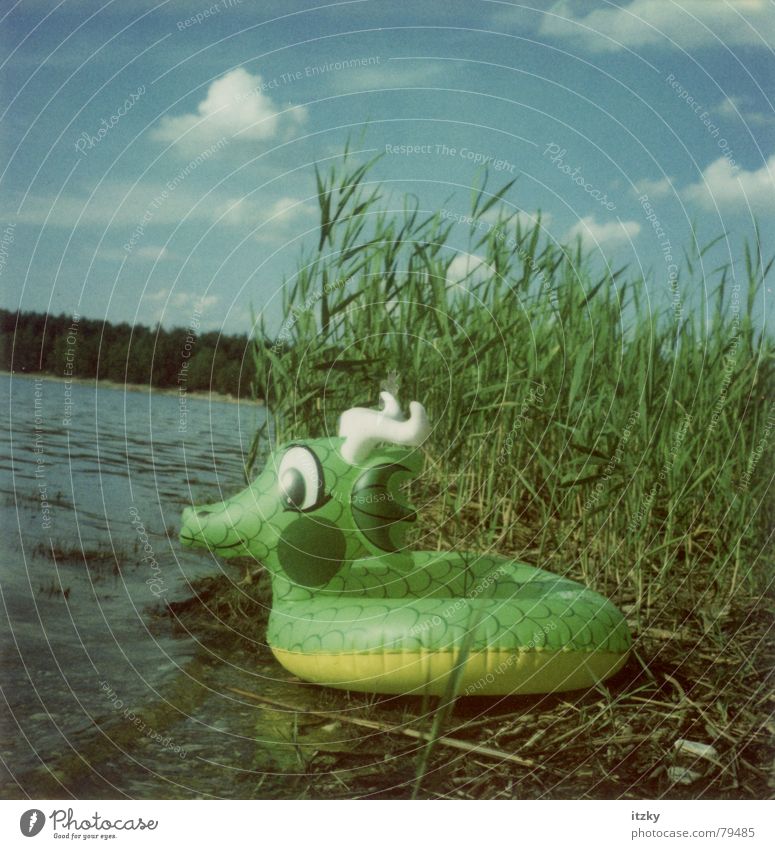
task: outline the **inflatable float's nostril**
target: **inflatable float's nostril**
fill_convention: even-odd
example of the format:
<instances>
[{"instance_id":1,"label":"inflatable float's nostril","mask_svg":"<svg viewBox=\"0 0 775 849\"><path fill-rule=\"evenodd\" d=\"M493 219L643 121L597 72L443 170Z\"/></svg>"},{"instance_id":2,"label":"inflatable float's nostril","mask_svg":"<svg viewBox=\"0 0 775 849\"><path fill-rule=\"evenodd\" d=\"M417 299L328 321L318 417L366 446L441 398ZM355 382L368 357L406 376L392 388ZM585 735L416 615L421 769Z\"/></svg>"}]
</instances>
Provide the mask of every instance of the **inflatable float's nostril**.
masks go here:
<instances>
[{"instance_id":1,"label":"inflatable float's nostril","mask_svg":"<svg viewBox=\"0 0 775 849\"><path fill-rule=\"evenodd\" d=\"M188 526L192 528L201 529L201 522L205 517L206 513L198 508L191 506L184 508L181 518L183 526Z\"/></svg>"},{"instance_id":2,"label":"inflatable float's nostril","mask_svg":"<svg viewBox=\"0 0 775 849\"><path fill-rule=\"evenodd\" d=\"M181 517L182 522L180 536L181 540L186 541L191 541L200 536L204 529L204 524L206 519L207 511L190 506L183 509Z\"/></svg>"}]
</instances>

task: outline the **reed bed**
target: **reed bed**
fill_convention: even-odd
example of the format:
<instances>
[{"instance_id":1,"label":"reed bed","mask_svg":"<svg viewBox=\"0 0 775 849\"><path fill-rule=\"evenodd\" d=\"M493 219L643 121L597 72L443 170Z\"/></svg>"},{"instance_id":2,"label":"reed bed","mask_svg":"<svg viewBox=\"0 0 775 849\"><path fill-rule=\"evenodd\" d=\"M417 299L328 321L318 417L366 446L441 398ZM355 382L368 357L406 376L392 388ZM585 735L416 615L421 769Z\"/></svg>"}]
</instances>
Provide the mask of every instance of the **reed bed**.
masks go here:
<instances>
[{"instance_id":1,"label":"reed bed","mask_svg":"<svg viewBox=\"0 0 775 849\"><path fill-rule=\"evenodd\" d=\"M369 796L449 795L467 797L762 797L772 792L772 645L771 560L766 559L772 519L773 343L757 326L756 311L770 263L762 259L757 232L745 250L745 268L705 269L711 245L689 244L668 306L658 313L666 284L623 268L597 271L580 246L553 243L537 218L531 222L513 204L514 184L489 192L486 183L473 192L470 208L424 211L412 197L395 202L371 176L372 161L361 164L347 149L337 167L316 176L321 223L317 248L301 256L296 273L283 283L283 323L279 330L258 318L254 352L257 387L263 387L271 420L254 442L247 474L273 443L335 431L338 414L352 405L374 405L380 388L424 403L433 426L423 474L410 491L421 517L417 547L493 550L580 580L607 595L625 611L636 639L632 661L608 686L592 693L504 700L460 699L442 729L422 705L317 691L322 711L346 707L388 727L396 721L429 731L470 742L471 752L451 755L445 747L407 749L389 733L370 732L349 743L346 752L309 763L310 781L296 795ZM683 738L713 745L714 757L687 761L675 748ZM530 761L533 767L476 757L476 744ZM462 212L470 219L466 242L451 244ZM376 746L385 756L358 761L358 747L373 755Z\"/></svg>"}]
</instances>

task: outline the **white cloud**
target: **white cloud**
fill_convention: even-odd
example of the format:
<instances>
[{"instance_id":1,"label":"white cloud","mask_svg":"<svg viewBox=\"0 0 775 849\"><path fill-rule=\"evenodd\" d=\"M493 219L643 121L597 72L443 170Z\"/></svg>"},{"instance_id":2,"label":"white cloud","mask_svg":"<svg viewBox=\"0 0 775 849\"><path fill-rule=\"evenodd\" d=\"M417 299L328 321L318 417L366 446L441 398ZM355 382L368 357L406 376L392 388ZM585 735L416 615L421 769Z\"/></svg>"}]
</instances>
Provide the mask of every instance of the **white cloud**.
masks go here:
<instances>
[{"instance_id":1,"label":"white cloud","mask_svg":"<svg viewBox=\"0 0 775 849\"><path fill-rule=\"evenodd\" d=\"M665 0L636 0L621 6L607 4L589 11L589 5L572 0L559 0L544 17L539 30L542 35L573 39L596 51L616 51L626 47L635 49L655 45L672 49L671 39L685 49L709 46L757 46L766 48L775 42L775 17L771 3L766 0L683 0L679 3Z\"/></svg>"},{"instance_id":2,"label":"white cloud","mask_svg":"<svg viewBox=\"0 0 775 849\"><path fill-rule=\"evenodd\" d=\"M565 241L573 242L580 236L583 246L587 249L596 247L600 248L613 249L629 242L639 234L642 225L634 221L613 221L599 222L592 216L586 216L573 225L565 236Z\"/></svg>"},{"instance_id":3,"label":"white cloud","mask_svg":"<svg viewBox=\"0 0 775 849\"><path fill-rule=\"evenodd\" d=\"M263 231L271 229L274 234L278 229L287 227L304 219L313 219L316 213L316 207L311 203L292 196L282 196L273 201L259 200L254 196L229 198L216 206L213 219L221 224L238 227L259 227L258 239Z\"/></svg>"},{"instance_id":4,"label":"white cloud","mask_svg":"<svg viewBox=\"0 0 775 849\"><path fill-rule=\"evenodd\" d=\"M165 287L151 292L146 292L141 296L144 306L142 312L142 320L147 323L168 322L172 324L185 325L194 312L206 313L208 309L215 306L220 300L219 296L213 295L203 295L199 293L182 290L171 291Z\"/></svg>"},{"instance_id":5,"label":"white cloud","mask_svg":"<svg viewBox=\"0 0 775 849\"><path fill-rule=\"evenodd\" d=\"M727 96L716 108L716 112L724 118L736 120L741 120L745 123L752 126L763 126L775 123L775 113L767 113L759 111L752 107L752 101L746 97Z\"/></svg>"},{"instance_id":6,"label":"white cloud","mask_svg":"<svg viewBox=\"0 0 775 849\"><path fill-rule=\"evenodd\" d=\"M451 283L464 283L468 284L481 282L494 274L493 269L486 263L482 257L464 252L460 252L453 259L447 271L447 281Z\"/></svg>"},{"instance_id":7,"label":"white cloud","mask_svg":"<svg viewBox=\"0 0 775 849\"><path fill-rule=\"evenodd\" d=\"M214 218L220 224L235 226L239 226L248 225L254 222L254 207L246 198L240 197L227 199L216 207Z\"/></svg>"},{"instance_id":8,"label":"white cloud","mask_svg":"<svg viewBox=\"0 0 775 849\"><path fill-rule=\"evenodd\" d=\"M750 171L737 167L733 167L725 157L721 157L705 168L698 182L687 187L681 194L686 200L696 202L705 209L738 210L750 208L755 211L775 212L775 153L758 170Z\"/></svg>"},{"instance_id":9,"label":"white cloud","mask_svg":"<svg viewBox=\"0 0 775 849\"><path fill-rule=\"evenodd\" d=\"M302 200L292 197L285 196L280 198L270 205L265 215L266 220L292 220L301 216L310 215L313 211L312 207L305 204Z\"/></svg>"},{"instance_id":10,"label":"white cloud","mask_svg":"<svg viewBox=\"0 0 775 849\"><path fill-rule=\"evenodd\" d=\"M256 233L257 241L264 242L288 241L315 227L317 212L316 206L293 197L287 196L278 199L272 203L257 211L254 221L259 222L260 226Z\"/></svg>"},{"instance_id":11,"label":"white cloud","mask_svg":"<svg viewBox=\"0 0 775 849\"><path fill-rule=\"evenodd\" d=\"M651 180L646 178L639 180L633 189L633 193L638 196L645 194L652 198L666 197L676 192L672 178L666 177L655 180Z\"/></svg>"},{"instance_id":12,"label":"white cloud","mask_svg":"<svg viewBox=\"0 0 775 849\"><path fill-rule=\"evenodd\" d=\"M380 59L378 63L337 72L331 75L331 84L333 89L339 92L348 92L354 90L376 90L397 88L398 89L421 86L431 86L449 78L450 70L447 63L430 59L407 59L401 58Z\"/></svg>"},{"instance_id":13,"label":"white cloud","mask_svg":"<svg viewBox=\"0 0 775 849\"><path fill-rule=\"evenodd\" d=\"M234 139L266 140L276 137L282 130L302 123L306 117L306 110L301 106L285 111L275 104L269 95L260 75L253 75L240 67L211 82L205 98L198 104L196 112L175 116L165 116L152 134L153 138L162 141L198 146L223 138Z\"/></svg>"}]
</instances>

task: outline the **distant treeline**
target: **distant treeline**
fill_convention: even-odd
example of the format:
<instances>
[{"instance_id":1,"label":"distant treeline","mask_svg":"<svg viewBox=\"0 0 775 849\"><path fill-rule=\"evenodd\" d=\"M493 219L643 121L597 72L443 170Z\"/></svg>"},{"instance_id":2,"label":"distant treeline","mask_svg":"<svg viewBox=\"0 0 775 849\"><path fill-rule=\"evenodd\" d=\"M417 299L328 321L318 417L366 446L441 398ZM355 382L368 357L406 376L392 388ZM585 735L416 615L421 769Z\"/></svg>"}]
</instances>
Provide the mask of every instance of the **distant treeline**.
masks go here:
<instances>
[{"instance_id":1,"label":"distant treeline","mask_svg":"<svg viewBox=\"0 0 775 849\"><path fill-rule=\"evenodd\" d=\"M196 313L188 328L150 328L142 325L116 324L75 316L62 315L56 316L33 312L12 312L0 309L0 362L3 369L17 373L43 373L63 377L107 379L118 383L149 384L159 387L183 387L190 391L210 391L248 398L254 391L255 371L251 340L246 336L229 336L214 332L200 333Z\"/></svg>"}]
</instances>

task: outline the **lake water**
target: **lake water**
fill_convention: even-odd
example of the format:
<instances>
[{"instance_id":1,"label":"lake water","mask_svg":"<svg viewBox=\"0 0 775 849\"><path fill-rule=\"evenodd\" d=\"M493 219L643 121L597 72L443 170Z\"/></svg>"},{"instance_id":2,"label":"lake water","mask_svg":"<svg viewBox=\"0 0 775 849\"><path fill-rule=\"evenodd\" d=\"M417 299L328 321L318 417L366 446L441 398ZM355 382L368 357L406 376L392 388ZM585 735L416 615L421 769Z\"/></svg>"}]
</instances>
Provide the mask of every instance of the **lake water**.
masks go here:
<instances>
[{"instance_id":1,"label":"lake water","mask_svg":"<svg viewBox=\"0 0 775 849\"><path fill-rule=\"evenodd\" d=\"M252 712L232 700L224 709L222 684L208 689L207 670L234 666L235 674L249 668L251 663L215 657L192 636L173 631L170 617L158 615L169 603L191 596L190 580L227 568L206 553L182 549L177 540L180 513L185 504L213 502L244 487L243 462L264 408L251 402L228 403L188 397L183 405L178 395L69 384L51 380L4 376L0 382L9 426L2 432L2 600L0 674L5 702L0 709L3 796L114 796L237 795L228 784L205 787L208 765L242 770L254 766L240 742L254 738ZM158 728L140 724L151 704ZM221 699L205 709L210 689ZM186 695L195 688L199 693L195 707Z\"/></svg>"}]
</instances>

